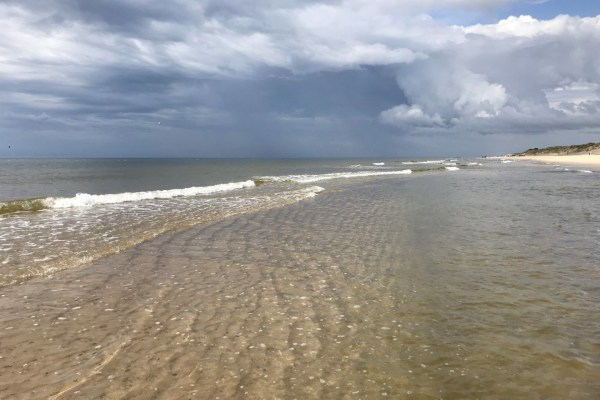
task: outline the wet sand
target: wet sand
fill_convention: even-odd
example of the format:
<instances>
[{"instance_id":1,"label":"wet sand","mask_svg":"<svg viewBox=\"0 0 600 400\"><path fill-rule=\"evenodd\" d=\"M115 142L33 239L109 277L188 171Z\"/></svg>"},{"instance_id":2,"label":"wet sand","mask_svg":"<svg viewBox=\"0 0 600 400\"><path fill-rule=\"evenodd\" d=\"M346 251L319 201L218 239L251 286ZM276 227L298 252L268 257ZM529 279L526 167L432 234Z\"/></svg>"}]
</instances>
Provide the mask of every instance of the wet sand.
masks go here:
<instances>
[{"instance_id":1,"label":"wet sand","mask_svg":"<svg viewBox=\"0 0 600 400\"><path fill-rule=\"evenodd\" d=\"M474 272L466 270L468 251L458 245L462 229L455 232L453 252L446 251L442 241L460 208L451 205L464 198L452 192L452 180L436 193L440 180L426 178L410 181L388 179L325 192L312 200L169 234L78 269L0 289L0 399L359 399L392 398L442 399L483 398L586 398L599 391L596 361L576 361L559 344L556 352L544 343L554 343L556 333L545 319L544 308L550 299L539 286L520 288L521 278L509 279L506 270L499 271L491 255ZM444 198L445 207L435 209L436 198ZM550 337L532 342L532 332ZM593 353L594 342L580 344ZM509 281L514 292L501 285ZM409 191L404 187L412 182L416 185Z\"/></svg>"},{"instance_id":2,"label":"wet sand","mask_svg":"<svg viewBox=\"0 0 600 400\"><path fill-rule=\"evenodd\" d=\"M562 165L578 165L594 167L600 167L600 155L596 154L589 155L566 155L544 156L525 156L511 157L512 159L537 161L547 163L552 163Z\"/></svg>"},{"instance_id":3,"label":"wet sand","mask_svg":"<svg viewBox=\"0 0 600 400\"><path fill-rule=\"evenodd\" d=\"M364 228L370 231L381 218L376 209L354 207L351 213L338 209L340 198L320 199L164 236L76 270L2 289L0 312L2 317L0 398L140 398L196 398L214 399L237 398L370 398L394 394L409 378L393 370L389 345L412 334L409 327L400 329L400 321L388 320L378 312L411 297L412 280L402 277L406 289L392 294L383 288L400 278L387 275L375 264L367 266L363 257L377 257L376 245L387 240L376 232L364 241ZM353 262L340 266L336 253ZM322 203L314 214L315 201Z\"/></svg>"}]
</instances>

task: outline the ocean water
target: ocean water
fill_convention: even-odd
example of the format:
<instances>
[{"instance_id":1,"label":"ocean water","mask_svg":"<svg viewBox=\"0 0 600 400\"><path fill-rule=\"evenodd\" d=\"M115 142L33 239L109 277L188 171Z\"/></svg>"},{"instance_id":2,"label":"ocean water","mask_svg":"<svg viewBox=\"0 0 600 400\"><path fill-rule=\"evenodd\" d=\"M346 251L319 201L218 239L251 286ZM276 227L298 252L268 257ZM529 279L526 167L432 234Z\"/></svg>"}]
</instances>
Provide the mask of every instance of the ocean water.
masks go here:
<instances>
[{"instance_id":1,"label":"ocean water","mask_svg":"<svg viewBox=\"0 0 600 400\"><path fill-rule=\"evenodd\" d=\"M423 399L597 399L600 393L600 170L517 162L456 160L1 160L0 296L0 367L5 378L0 383L0 398L276 398L367 399L378 398Z\"/></svg>"},{"instance_id":2,"label":"ocean water","mask_svg":"<svg viewBox=\"0 0 600 400\"><path fill-rule=\"evenodd\" d=\"M322 181L412 173L409 168L398 161L376 166L368 160L320 160L253 160L159 159L46 159L6 159L0 162L0 286L18 283L37 276L44 276L80 265L127 248L164 233L231 216L279 206L311 197L323 189L316 184ZM435 166L444 169L441 159Z\"/></svg>"}]
</instances>

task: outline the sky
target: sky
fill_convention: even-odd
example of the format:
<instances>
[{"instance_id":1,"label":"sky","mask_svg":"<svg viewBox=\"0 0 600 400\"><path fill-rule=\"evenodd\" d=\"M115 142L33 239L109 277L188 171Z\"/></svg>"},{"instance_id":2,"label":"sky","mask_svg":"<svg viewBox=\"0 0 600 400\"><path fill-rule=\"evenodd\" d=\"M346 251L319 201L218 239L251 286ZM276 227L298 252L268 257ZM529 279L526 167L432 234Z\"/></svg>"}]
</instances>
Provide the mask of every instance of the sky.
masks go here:
<instances>
[{"instance_id":1,"label":"sky","mask_svg":"<svg viewBox=\"0 0 600 400\"><path fill-rule=\"evenodd\" d=\"M530 148L600 141L600 2L596 0L177 0L0 0L0 157L392 157L473 156L512 153Z\"/></svg>"}]
</instances>

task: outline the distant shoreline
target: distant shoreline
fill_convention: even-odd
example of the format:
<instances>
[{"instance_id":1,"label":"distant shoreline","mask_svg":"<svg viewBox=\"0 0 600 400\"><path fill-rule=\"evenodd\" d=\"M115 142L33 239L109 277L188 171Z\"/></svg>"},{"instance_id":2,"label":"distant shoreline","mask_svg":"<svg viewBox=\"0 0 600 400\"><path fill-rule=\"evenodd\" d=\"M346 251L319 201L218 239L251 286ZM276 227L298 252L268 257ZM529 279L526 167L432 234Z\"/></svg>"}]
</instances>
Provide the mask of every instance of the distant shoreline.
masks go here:
<instances>
[{"instance_id":1,"label":"distant shoreline","mask_svg":"<svg viewBox=\"0 0 600 400\"><path fill-rule=\"evenodd\" d=\"M514 155L506 158L521 160L528 160L546 163L553 163L561 165L582 165L594 167L600 167L600 154L581 154L577 155Z\"/></svg>"}]
</instances>

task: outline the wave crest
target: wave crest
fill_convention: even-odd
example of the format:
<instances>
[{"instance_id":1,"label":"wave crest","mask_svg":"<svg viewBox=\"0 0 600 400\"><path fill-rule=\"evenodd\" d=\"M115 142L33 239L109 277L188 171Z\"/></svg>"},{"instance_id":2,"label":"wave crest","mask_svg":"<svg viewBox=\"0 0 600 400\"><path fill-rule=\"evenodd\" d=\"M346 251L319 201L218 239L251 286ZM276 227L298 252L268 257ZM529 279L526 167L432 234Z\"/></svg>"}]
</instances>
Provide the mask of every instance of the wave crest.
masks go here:
<instances>
[{"instance_id":1,"label":"wave crest","mask_svg":"<svg viewBox=\"0 0 600 400\"><path fill-rule=\"evenodd\" d=\"M0 215L10 214L20 212L31 212L38 211L49 208L47 201L49 199L41 198L34 198L30 199L24 199L8 201L4 202L0 202Z\"/></svg>"},{"instance_id":2,"label":"wave crest","mask_svg":"<svg viewBox=\"0 0 600 400\"><path fill-rule=\"evenodd\" d=\"M240 189L254 187L256 186L255 182L251 180L229 183L200 187L192 187L180 189L162 190L138 192L128 192L112 194L101 194L97 195L84 193L79 193L75 196L70 198L54 197L15 200L4 202L0 202L0 215L21 212L26 212L39 211L45 209L52 209L82 207L92 207L98 205L115 204L157 199L168 199L176 197L184 197L215 194Z\"/></svg>"},{"instance_id":3,"label":"wave crest","mask_svg":"<svg viewBox=\"0 0 600 400\"><path fill-rule=\"evenodd\" d=\"M407 169L403 170L387 171L364 171L356 172L334 173L311 175L297 175L275 176L258 177L256 181L263 182L281 182L290 181L303 184L327 180L345 178L351 178L394 175L402 175L411 174L413 170Z\"/></svg>"}]
</instances>

